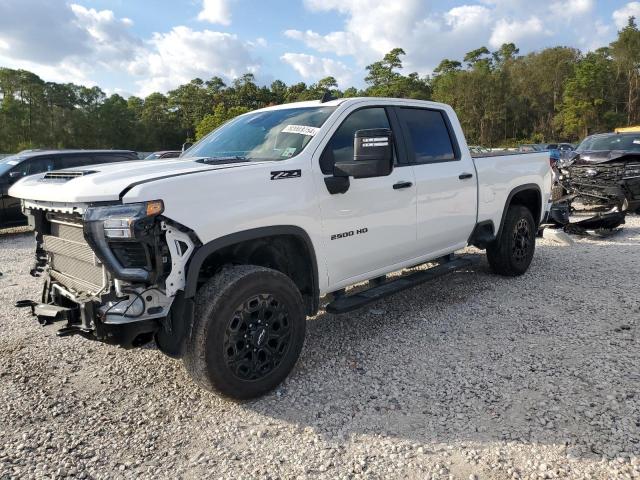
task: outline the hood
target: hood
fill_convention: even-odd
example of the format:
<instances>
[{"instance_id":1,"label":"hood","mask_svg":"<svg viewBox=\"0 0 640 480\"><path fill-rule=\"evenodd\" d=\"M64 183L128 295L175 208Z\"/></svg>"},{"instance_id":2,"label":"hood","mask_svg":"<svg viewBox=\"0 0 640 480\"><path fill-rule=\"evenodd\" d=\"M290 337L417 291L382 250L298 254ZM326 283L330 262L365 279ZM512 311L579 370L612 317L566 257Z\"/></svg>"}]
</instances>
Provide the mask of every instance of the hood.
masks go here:
<instances>
[{"instance_id":1,"label":"hood","mask_svg":"<svg viewBox=\"0 0 640 480\"><path fill-rule=\"evenodd\" d=\"M199 163L197 158L187 160L179 159L123 162L80 167L53 171L26 177L15 183L9 190L9 195L21 199L41 201L72 203L87 203L119 200L123 192L138 184L173 176L193 174L221 169L241 168L256 162L243 162L215 164Z\"/></svg>"},{"instance_id":2,"label":"hood","mask_svg":"<svg viewBox=\"0 0 640 480\"><path fill-rule=\"evenodd\" d=\"M640 160L640 152L634 152L622 150L605 150L603 151L600 150L596 151L582 151L576 154L573 159L575 165L587 165L600 164L617 160Z\"/></svg>"}]
</instances>

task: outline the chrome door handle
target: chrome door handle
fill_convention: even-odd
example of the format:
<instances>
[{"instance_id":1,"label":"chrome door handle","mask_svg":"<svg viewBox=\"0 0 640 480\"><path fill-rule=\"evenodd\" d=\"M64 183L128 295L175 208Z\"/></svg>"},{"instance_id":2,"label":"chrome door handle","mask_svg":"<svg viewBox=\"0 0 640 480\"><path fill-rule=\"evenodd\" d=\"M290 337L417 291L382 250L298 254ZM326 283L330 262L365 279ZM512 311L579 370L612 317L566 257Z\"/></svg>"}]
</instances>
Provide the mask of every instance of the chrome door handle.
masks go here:
<instances>
[{"instance_id":1,"label":"chrome door handle","mask_svg":"<svg viewBox=\"0 0 640 480\"><path fill-rule=\"evenodd\" d=\"M405 181L403 182L399 182L393 185L393 189L397 190L411 187L413 185L412 182Z\"/></svg>"}]
</instances>

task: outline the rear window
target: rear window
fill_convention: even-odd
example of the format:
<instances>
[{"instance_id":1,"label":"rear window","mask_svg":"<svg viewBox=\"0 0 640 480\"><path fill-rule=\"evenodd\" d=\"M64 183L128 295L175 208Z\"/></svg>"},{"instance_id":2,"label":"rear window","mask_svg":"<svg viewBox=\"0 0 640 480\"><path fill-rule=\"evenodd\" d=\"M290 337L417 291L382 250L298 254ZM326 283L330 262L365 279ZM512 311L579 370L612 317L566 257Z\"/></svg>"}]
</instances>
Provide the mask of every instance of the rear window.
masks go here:
<instances>
[{"instance_id":1,"label":"rear window","mask_svg":"<svg viewBox=\"0 0 640 480\"><path fill-rule=\"evenodd\" d=\"M414 162L419 163L427 163L457 160L455 154L448 127L442 113L437 110L433 110L410 108L402 108L398 110L400 120L403 124L408 135L408 140L414 155Z\"/></svg>"}]
</instances>

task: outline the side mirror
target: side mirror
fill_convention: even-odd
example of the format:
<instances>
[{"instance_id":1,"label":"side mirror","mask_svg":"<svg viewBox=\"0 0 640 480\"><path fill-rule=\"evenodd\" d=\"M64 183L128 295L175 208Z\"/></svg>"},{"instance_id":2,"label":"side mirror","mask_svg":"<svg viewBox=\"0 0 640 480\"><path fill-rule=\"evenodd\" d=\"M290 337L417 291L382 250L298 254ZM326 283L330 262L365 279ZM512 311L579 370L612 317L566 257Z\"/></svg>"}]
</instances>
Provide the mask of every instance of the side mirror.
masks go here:
<instances>
[{"instance_id":1,"label":"side mirror","mask_svg":"<svg viewBox=\"0 0 640 480\"><path fill-rule=\"evenodd\" d=\"M193 142L184 142L182 146L182 152L184 152L188 149L193 145Z\"/></svg>"},{"instance_id":2,"label":"side mirror","mask_svg":"<svg viewBox=\"0 0 640 480\"><path fill-rule=\"evenodd\" d=\"M389 175L393 169L393 132L389 129L381 128L379 129L366 129L356 131L354 135L354 157L352 161L336 163L334 166L334 177L341 177L368 178Z\"/></svg>"}]
</instances>

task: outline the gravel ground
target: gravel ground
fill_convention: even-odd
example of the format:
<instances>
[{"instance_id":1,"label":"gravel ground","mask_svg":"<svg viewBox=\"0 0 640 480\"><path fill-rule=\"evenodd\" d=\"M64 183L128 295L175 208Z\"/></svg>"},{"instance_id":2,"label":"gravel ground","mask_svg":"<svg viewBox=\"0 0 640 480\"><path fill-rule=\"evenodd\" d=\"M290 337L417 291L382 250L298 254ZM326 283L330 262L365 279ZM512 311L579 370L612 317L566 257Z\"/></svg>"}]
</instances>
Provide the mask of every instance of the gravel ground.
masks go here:
<instances>
[{"instance_id":1,"label":"gravel ground","mask_svg":"<svg viewBox=\"0 0 640 480\"><path fill-rule=\"evenodd\" d=\"M484 256L477 266L403 293L358 312L336 317L323 313L309 320L306 345L294 372L278 390L261 399L239 405L194 387L179 362L163 356L155 347L126 351L77 338L57 339L54 327L42 328L25 312L12 306L17 299L38 297L39 283L27 275L34 243L27 233L0 234L0 399L0 479L74 476L78 478L410 478L421 479L596 478L640 478L640 357L638 327L640 312L640 217L630 217L623 231L609 238L575 238L575 243L567 246L549 238L541 240L530 272L514 280L490 275Z\"/></svg>"}]
</instances>

